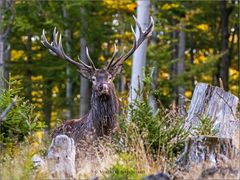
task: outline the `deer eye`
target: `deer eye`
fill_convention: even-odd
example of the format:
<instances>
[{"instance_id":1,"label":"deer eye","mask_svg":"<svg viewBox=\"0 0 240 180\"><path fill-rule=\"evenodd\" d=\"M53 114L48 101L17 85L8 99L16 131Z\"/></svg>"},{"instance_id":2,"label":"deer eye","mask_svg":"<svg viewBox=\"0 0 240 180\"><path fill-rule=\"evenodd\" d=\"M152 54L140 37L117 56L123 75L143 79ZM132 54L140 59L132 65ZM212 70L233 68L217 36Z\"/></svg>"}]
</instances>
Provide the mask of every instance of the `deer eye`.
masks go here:
<instances>
[{"instance_id":1,"label":"deer eye","mask_svg":"<svg viewBox=\"0 0 240 180\"><path fill-rule=\"evenodd\" d=\"M92 82L95 82L96 81L96 77L94 75L92 78Z\"/></svg>"},{"instance_id":2,"label":"deer eye","mask_svg":"<svg viewBox=\"0 0 240 180\"><path fill-rule=\"evenodd\" d=\"M108 76L108 80L112 80L112 76Z\"/></svg>"}]
</instances>

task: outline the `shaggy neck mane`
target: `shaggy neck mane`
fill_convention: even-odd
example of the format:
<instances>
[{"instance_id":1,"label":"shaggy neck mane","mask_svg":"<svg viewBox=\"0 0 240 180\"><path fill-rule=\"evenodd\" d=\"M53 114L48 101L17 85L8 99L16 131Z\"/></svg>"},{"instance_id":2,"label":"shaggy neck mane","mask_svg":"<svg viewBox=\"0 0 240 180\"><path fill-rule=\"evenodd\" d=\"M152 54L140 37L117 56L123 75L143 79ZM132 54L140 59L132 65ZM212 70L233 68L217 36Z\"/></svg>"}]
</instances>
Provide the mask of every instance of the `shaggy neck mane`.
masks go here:
<instances>
[{"instance_id":1,"label":"shaggy neck mane","mask_svg":"<svg viewBox=\"0 0 240 180\"><path fill-rule=\"evenodd\" d=\"M117 96L116 96L114 87L113 84L109 90L109 94L110 93L108 96L104 95L103 96L99 96L93 91L91 99L91 108L90 113L92 118L92 122L94 127L97 134L98 135L102 136L105 135L109 135L113 129L115 125L115 117L118 112L119 112L119 108Z\"/></svg>"}]
</instances>

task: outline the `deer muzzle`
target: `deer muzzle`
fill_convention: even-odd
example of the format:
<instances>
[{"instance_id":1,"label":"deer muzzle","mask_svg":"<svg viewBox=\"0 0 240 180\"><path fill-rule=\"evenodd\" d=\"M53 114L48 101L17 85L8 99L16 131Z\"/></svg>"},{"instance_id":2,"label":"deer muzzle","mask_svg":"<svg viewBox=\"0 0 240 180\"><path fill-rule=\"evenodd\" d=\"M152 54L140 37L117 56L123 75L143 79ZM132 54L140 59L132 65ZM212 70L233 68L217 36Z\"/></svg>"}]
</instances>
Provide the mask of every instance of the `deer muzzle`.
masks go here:
<instances>
[{"instance_id":1,"label":"deer muzzle","mask_svg":"<svg viewBox=\"0 0 240 180\"><path fill-rule=\"evenodd\" d=\"M108 85L109 84L103 83L99 85L98 89L99 91L102 95L105 94L107 95L109 93L109 89Z\"/></svg>"}]
</instances>

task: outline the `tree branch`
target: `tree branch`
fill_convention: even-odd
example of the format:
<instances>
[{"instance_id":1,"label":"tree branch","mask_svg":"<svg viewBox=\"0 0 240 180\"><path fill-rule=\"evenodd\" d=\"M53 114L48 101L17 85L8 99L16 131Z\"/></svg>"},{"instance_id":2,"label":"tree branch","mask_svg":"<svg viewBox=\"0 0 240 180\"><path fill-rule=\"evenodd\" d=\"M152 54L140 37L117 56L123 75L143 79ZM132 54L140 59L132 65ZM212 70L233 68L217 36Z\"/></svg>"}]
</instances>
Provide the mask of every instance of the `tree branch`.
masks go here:
<instances>
[{"instance_id":1,"label":"tree branch","mask_svg":"<svg viewBox=\"0 0 240 180\"><path fill-rule=\"evenodd\" d=\"M1 113L0 118L0 125L1 127L1 122L3 122L6 118L7 114L15 105L17 100L17 96L14 97L14 98L7 108Z\"/></svg>"}]
</instances>

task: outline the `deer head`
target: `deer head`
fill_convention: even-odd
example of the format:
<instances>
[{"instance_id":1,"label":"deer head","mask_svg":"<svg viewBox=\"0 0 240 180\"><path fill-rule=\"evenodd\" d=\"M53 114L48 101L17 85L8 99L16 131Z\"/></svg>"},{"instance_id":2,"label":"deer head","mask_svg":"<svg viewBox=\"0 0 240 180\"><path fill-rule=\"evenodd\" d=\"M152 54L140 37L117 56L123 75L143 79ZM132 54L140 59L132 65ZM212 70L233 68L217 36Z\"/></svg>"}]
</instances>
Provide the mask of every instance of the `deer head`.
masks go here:
<instances>
[{"instance_id":1,"label":"deer head","mask_svg":"<svg viewBox=\"0 0 240 180\"><path fill-rule=\"evenodd\" d=\"M100 96L109 94L109 91L113 85L113 80L115 76L121 72L123 64L135 51L142 43L150 35L154 28L154 22L152 16L150 19L150 23L144 32L139 23L134 16L133 16L139 31L139 35L137 39L136 34L132 26L131 27L134 37L133 45L131 49L125 54L123 54L117 57L117 48L114 43L114 52L107 66L101 69L97 69L94 64L89 54L88 48L86 48L86 54L90 65L84 63L78 56L78 62L74 60L67 55L65 53L63 49L62 42L62 35L57 32L55 27L52 35L53 39L51 43L49 43L46 37L44 28L41 37L41 41L44 46L49 49L50 53L63 59L77 67L81 75L91 81L93 85L93 88L98 95Z\"/></svg>"}]
</instances>

